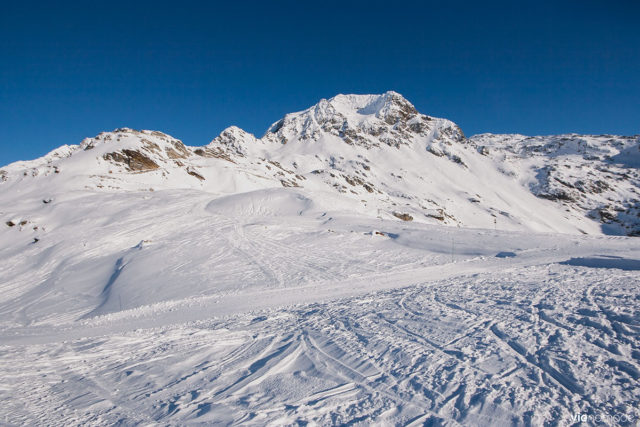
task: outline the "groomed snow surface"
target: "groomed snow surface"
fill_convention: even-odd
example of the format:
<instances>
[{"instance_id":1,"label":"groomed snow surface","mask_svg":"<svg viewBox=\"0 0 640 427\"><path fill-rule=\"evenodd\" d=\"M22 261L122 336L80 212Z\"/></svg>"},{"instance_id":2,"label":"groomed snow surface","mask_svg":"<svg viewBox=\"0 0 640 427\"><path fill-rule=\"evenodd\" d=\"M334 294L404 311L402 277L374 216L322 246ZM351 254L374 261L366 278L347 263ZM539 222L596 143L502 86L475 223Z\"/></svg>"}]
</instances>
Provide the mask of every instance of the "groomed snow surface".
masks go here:
<instances>
[{"instance_id":1,"label":"groomed snow surface","mask_svg":"<svg viewBox=\"0 0 640 427\"><path fill-rule=\"evenodd\" d=\"M638 423L640 364L640 249L635 238L553 234L450 227L361 216L340 209L334 195L289 188L276 188L220 197L196 190L112 193L77 192L43 204L35 218L49 227L35 244L31 225L2 227L0 254L0 355L0 424L7 425L306 425L571 425L576 415L618 416L622 425Z\"/></svg>"}]
</instances>

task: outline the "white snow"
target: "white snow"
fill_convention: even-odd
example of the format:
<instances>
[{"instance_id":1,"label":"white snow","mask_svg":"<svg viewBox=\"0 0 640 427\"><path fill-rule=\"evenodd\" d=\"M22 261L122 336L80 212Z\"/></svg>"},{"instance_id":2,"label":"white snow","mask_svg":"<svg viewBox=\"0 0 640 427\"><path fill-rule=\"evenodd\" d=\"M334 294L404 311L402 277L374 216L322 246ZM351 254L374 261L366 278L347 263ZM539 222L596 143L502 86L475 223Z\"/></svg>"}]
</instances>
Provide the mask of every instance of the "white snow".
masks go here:
<instances>
[{"instance_id":1,"label":"white snow","mask_svg":"<svg viewBox=\"0 0 640 427\"><path fill-rule=\"evenodd\" d=\"M321 425L568 425L580 414L626 417L630 426L638 421L640 365L640 248L636 238L606 234L633 230L637 205L637 137L481 135L466 140L453 122L421 115L395 91L380 95L339 95L273 125L261 139L232 126L205 147L189 147L163 133L122 129L58 149L43 158L5 166L0 174L0 370L0 425L182 425L186 424ZM609 224L588 215L604 208L618 215ZM560 189L575 191L575 200L548 198ZM392 213L412 215L413 221L401 221Z\"/></svg>"}]
</instances>

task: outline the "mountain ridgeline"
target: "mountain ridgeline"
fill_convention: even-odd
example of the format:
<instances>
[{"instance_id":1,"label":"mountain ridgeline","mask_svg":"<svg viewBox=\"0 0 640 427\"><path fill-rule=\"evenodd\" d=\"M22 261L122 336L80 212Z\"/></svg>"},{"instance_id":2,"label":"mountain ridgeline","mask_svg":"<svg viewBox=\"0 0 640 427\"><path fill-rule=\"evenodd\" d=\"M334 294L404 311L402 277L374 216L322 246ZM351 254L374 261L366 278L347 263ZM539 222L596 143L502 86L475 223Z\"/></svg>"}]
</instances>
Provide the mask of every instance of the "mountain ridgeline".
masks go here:
<instances>
[{"instance_id":1,"label":"mountain ridgeline","mask_svg":"<svg viewBox=\"0 0 640 427\"><path fill-rule=\"evenodd\" d=\"M216 197L272 188L289 188L313 200L314 195L332 193L332 208L368 216L464 227L583 234L640 235L640 136L578 135L535 136L482 134L467 138L456 124L448 120L422 114L399 93L388 92L381 95L338 95L300 112L290 114L273 124L260 139L236 127L229 127L205 146L193 147L161 132L124 128L102 133L77 145L65 145L36 160L13 163L0 169L0 195L4 206L0 213L8 226L32 226L33 209L58 197L80 191L108 193L194 189L210 193Z\"/></svg>"}]
</instances>

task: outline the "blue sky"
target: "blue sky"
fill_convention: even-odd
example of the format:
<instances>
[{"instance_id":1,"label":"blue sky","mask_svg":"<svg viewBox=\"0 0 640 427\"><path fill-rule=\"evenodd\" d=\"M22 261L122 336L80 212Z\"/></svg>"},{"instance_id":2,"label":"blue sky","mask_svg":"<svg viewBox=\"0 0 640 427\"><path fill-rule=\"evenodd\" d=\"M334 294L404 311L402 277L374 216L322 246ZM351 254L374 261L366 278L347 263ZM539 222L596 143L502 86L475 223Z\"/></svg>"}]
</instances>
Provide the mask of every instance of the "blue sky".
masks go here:
<instances>
[{"instance_id":1,"label":"blue sky","mask_svg":"<svg viewBox=\"0 0 640 427\"><path fill-rule=\"evenodd\" d=\"M115 2L5 2L0 13L0 165L41 155L62 144L77 144L85 137L119 127L163 130L190 145L205 145L228 125L236 125L260 136L270 124L288 112L300 110L338 93L381 93L389 89L402 93L423 113L455 120L467 135L483 132L541 134L566 132L640 134L640 3L635 1L427 2L392 2L386 1L353 2L247 1L229 2Z\"/></svg>"}]
</instances>

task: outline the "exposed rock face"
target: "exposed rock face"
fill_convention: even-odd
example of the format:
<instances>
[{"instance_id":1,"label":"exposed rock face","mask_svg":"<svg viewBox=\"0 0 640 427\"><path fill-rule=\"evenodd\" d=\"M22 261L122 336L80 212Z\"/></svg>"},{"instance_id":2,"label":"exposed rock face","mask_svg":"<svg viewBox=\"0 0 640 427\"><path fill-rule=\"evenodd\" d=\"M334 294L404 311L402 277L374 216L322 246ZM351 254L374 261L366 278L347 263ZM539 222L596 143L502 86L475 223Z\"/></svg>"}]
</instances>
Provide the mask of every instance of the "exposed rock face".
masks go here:
<instances>
[{"instance_id":1,"label":"exposed rock face","mask_svg":"<svg viewBox=\"0 0 640 427\"><path fill-rule=\"evenodd\" d=\"M104 158L106 160L125 165L128 170L134 172L144 172L154 170L159 168L159 165L139 151L124 149L120 152L105 153Z\"/></svg>"},{"instance_id":2,"label":"exposed rock face","mask_svg":"<svg viewBox=\"0 0 640 427\"><path fill-rule=\"evenodd\" d=\"M232 155L227 152L220 147L205 147L203 148L198 148L194 150L194 153L199 156L209 158L217 158L225 160L235 164L235 160L233 160Z\"/></svg>"},{"instance_id":3,"label":"exposed rock face","mask_svg":"<svg viewBox=\"0 0 640 427\"><path fill-rule=\"evenodd\" d=\"M172 159L185 159L191 155L190 151L187 149L181 141L171 141L172 147L165 147L165 150L168 157Z\"/></svg>"},{"instance_id":4,"label":"exposed rock face","mask_svg":"<svg viewBox=\"0 0 640 427\"><path fill-rule=\"evenodd\" d=\"M193 168L191 167L187 167L187 173L192 176L204 182L205 178Z\"/></svg>"},{"instance_id":5,"label":"exposed rock face","mask_svg":"<svg viewBox=\"0 0 640 427\"><path fill-rule=\"evenodd\" d=\"M414 218L410 215L406 213L393 212L393 215L399 219L403 220L404 221L412 221L413 219Z\"/></svg>"}]
</instances>

